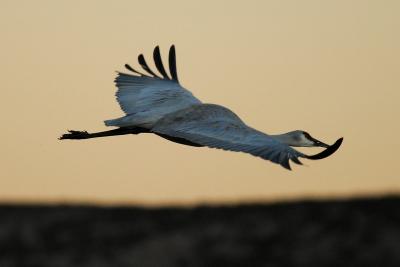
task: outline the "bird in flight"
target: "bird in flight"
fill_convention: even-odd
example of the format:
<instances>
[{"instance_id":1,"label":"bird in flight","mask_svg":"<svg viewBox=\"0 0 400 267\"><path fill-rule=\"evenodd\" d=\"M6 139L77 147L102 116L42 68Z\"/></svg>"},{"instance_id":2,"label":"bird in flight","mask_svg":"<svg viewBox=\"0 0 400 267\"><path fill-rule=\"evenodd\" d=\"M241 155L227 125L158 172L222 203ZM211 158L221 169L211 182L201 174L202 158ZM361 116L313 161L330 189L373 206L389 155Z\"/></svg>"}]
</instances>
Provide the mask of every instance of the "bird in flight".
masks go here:
<instances>
[{"instance_id":1,"label":"bird in flight","mask_svg":"<svg viewBox=\"0 0 400 267\"><path fill-rule=\"evenodd\" d=\"M118 127L111 130L93 133L71 130L58 139L72 139L76 140L129 134L152 133L171 141L181 144L198 147L209 147L232 151L244 152L278 164L287 169L291 169L290 162L301 165L299 158L304 158L314 160L326 158L335 152L341 145L343 138L339 138L334 144L330 146L314 138L308 132L297 130L282 134L272 135L261 132L247 125L233 112L229 109L220 105L203 103L180 84L177 73L175 48L173 44L169 51L169 76L163 64L159 47L155 47L153 54L154 62L159 74L150 69L142 53L138 57L138 62L144 71L139 71L126 64L125 66L129 73L118 72L115 82L117 87L116 98L121 108L126 115L122 117L105 121L105 126ZM307 155L291 147L323 147L327 149L315 155Z\"/></svg>"}]
</instances>

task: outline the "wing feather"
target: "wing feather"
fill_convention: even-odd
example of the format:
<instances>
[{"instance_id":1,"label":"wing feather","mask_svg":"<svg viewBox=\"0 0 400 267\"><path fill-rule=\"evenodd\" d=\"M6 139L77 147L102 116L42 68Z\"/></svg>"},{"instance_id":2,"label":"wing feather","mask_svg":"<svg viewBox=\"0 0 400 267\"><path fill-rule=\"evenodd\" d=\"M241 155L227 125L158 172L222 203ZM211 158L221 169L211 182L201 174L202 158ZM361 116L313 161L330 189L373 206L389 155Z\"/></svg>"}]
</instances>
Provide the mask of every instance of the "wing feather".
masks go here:
<instances>
[{"instance_id":1,"label":"wing feather","mask_svg":"<svg viewBox=\"0 0 400 267\"><path fill-rule=\"evenodd\" d=\"M175 49L173 53L173 60L168 61L173 64L170 68L173 80L169 79L162 62L158 45L154 50L153 55L156 67L163 77L159 77L155 72L151 70L142 54L138 56L139 63L144 70L152 76L147 75L133 68L129 65L125 63L125 67L137 75L126 74L118 72L115 82L118 89L116 94L117 100L122 110L128 115L139 114L141 118L149 116L152 117L159 117L177 110L185 108L192 105L201 103L191 92L181 86L177 80L175 56Z\"/></svg>"},{"instance_id":2,"label":"wing feather","mask_svg":"<svg viewBox=\"0 0 400 267\"><path fill-rule=\"evenodd\" d=\"M191 92L182 87L174 81L149 77L145 77L130 75L122 73L118 73L115 82L118 89L116 94L117 100L122 110L127 114L133 114L147 112L169 113L192 105L201 103Z\"/></svg>"},{"instance_id":3,"label":"wing feather","mask_svg":"<svg viewBox=\"0 0 400 267\"><path fill-rule=\"evenodd\" d=\"M270 136L254 129L246 125L231 111L221 106L210 104L200 104L188 108L168 115L155 124L151 131L157 133L180 138L205 146L226 150L240 152L244 152L273 162L279 164L286 169L290 169L289 159L296 162L303 154L295 150L289 146L274 139Z\"/></svg>"},{"instance_id":4,"label":"wing feather","mask_svg":"<svg viewBox=\"0 0 400 267\"><path fill-rule=\"evenodd\" d=\"M147 64L147 63L143 55L144 54L140 54L138 57L138 61L139 63L145 71L146 71L151 75L155 77L160 78L158 75L153 72Z\"/></svg>"},{"instance_id":5,"label":"wing feather","mask_svg":"<svg viewBox=\"0 0 400 267\"><path fill-rule=\"evenodd\" d=\"M149 76L138 71L133 68L128 64L126 64L124 65L127 70L128 68L128 70L133 72L142 76L149 77Z\"/></svg>"},{"instance_id":6,"label":"wing feather","mask_svg":"<svg viewBox=\"0 0 400 267\"><path fill-rule=\"evenodd\" d=\"M176 81L177 82L179 82L177 73L176 60L175 46L173 44L170 48L169 55L169 63L170 73L172 77L172 79Z\"/></svg>"},{"instance_id":7,"label":"wing feather","mask_svg":"<svg viewBox=\"0 0 400 267\"><path fill-rule=\"evenodd\" d=\"M162 62L159 46L156 46L153 52L153 58L156 66L158 70L164 78L165 79L169 79L169 78L166 72Z\"/></svg>"}]
</instances>

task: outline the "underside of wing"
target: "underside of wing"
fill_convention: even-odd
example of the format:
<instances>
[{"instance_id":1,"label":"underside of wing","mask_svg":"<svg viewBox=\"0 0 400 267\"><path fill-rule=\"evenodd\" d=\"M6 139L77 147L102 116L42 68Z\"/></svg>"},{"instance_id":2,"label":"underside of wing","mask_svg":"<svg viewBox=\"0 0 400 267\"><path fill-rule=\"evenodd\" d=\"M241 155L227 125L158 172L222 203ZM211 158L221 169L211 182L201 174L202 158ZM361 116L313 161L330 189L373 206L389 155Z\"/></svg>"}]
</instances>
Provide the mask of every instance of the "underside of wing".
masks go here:
<instances>
[{"instance_id":1,"label":"underside of wing","mask_svg":"<svg viewBox=\"0 0 400 267\"><path fill-rule=\"evenodd\" d=\"M298 164L302 163L297 159L303 155L290 147L276 140L265 134L245 125L233 112L221 106L210 104L203 104L191 107L184 110L173 113L158 122L151 131L156 133L184 139L197 144L210 147L232 151L244 152L273 162L279 164L285 168L290 169L289 159Z\"/></svg>"},{"instance_id":2,"label":"underside of wing","mask_svg":"<svg viewBox=\"0 0 400 267\"><path fill-rule=\"evenodd\" d=\"M153 56L155 65L160 75L159 75L149 67L143 55L139 55L138 60L139 64L143 68L143 72L136 70L126 63L125 67L133 73L129 74L119 72L115 80L116 85L118 89L116 94L117 100L120 105L122 110L128 115L139 113L144 113L149 111L156 112L165 112L165 114L196 104L202 103L190 92L179 84L176 67L175 46L171 46L169 54L169 68L171 79L168 75L162 62L160 51L158 45L154 50Z\"/></svg>"}]
</instances>

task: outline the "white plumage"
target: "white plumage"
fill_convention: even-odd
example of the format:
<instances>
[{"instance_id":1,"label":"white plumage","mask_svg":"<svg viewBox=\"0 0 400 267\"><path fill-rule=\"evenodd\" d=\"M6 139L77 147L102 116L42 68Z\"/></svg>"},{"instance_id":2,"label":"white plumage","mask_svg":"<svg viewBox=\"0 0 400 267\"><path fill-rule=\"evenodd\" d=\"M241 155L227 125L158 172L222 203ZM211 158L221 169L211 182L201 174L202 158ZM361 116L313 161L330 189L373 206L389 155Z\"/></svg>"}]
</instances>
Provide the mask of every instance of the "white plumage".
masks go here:
<instances>
[{"instance_id":1,"label":"white plumage","mask_svg":"<svg viewBox=\"0 0 400 267\"><path fill-rule=\"evenodd\" d=\"M62 136L61 139L80 139L134 133L153 133L175 142L189 145L210 147L233 151L240 151L269 160L290 170L289 160L297 164L301 164L298 158L319 159L327 157L336 151L341 144L343 138L338 139L334 145L329 146L313 138L306 132L298 130L279 135L268 135L248 126L232 111L222 106L213 104L204 104L189 91L179 84L176 68L175 47L171 46L169 57L170 78L165 70L161 58L159 48L155 47L153 55L155 64L161 76L158 75L150 69L142 54L138 58L139 64L148 74L137 71L127 64L124 66L134 74L119 73L115 80L118 89L116 95L117 100L126 115L120 118L105 121L106 126L121 127L117 129L98 133L92 133L73 131ZM328 148L317 155L309 156L295 150L290 146L318 146Z\"/></svg>"},{"instance_id":2,"label":"white plumage","mask_svg":"<svg viewBox=\"0 0 400 267\"><path fill-rule=\"evenodd\" d=\"M213 104L200 104L194 105L167 115L156 123L151 130L153 132L181 138L205 146L232 151L239 151L251 154L271 161L282 165L289 169L289 158L298 163L297 157L304 155L289 146L271 137L246 125L239 117L227 108Z\"/></svg>"},{"instance_id":3,"label":"white plumage","mask_svg":"<svg viewBox=\"0 0 400 267\"><path fill-rule=\"evenodd\" d=\"M129 75L130 74L119 73L115 81L118 88L116 95L118 103L120 104L121 108L126 114L124 117L112 120L105 120L106 126L115 126L119 127L132 126L138 126L146 128L150 128L162 117L172 112L188 107L192 105L201 103L198 99L193 96L191 92L180 86L176 81L163 79L152 77L144 77Z\"/></svg>"}]
</instances>

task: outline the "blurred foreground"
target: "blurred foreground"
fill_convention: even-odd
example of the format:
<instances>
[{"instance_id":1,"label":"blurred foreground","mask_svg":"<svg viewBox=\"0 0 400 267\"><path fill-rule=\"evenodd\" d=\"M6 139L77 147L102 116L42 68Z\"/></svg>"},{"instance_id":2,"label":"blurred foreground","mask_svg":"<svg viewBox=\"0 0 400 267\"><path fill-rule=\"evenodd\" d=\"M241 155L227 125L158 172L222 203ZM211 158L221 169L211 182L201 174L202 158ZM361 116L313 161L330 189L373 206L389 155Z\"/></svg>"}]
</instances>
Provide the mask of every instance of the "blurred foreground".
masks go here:
<instances>
[{"instance_id":1,"label":"blurred foreground","mask_svg":"<svg viewBox=\"0 0 400 267\"><path fill-rule=\"evenodd\" d=\"M0 205L0 267L23 266L94 266L98 267L113 266L266 266L400 266L400 197L386 197L382 198L314 202L310 201L274 204L261 204L230 206L186 208L162 208L112 207L23 205Z\"/></svg>"}]
</instances>

